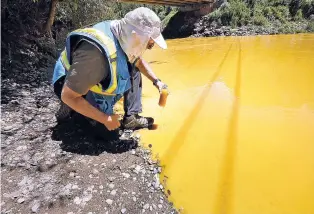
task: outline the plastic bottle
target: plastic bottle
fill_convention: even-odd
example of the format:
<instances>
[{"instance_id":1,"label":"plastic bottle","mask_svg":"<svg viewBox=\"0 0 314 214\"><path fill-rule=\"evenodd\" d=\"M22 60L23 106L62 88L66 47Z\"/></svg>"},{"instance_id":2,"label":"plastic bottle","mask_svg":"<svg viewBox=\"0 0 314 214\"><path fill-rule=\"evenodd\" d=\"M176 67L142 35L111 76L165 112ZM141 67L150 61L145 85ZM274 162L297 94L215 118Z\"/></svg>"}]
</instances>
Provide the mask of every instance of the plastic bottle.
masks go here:
<instances>
[{"instance_id":1,"label":"plastic bottle","mask_svg":"<svg viewBox=\"0 0 314 214\"><path fill-rule=\"evenodd\" d=\"M159 100L159 106L164 107L165 107L168 95L168 90L166 89L162 89Z\"/></svg>"}]
</instances>

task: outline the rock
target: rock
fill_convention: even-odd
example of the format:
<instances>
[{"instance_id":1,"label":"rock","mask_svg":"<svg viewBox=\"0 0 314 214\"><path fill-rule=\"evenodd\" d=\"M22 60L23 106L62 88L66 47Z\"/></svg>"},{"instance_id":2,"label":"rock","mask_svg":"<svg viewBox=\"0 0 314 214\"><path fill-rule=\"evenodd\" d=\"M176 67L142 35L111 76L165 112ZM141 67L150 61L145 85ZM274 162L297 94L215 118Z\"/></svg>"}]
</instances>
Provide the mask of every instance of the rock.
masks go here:
<instances>
[{"instance_id":1,"label":"rock","mask_svg":"<svg viewBox=\"0 0 314 214\"><path fill-rule=\"evenodd\" d=\"M113 182L115 178L116 177L108 177L108 180L111 182Z\"/></svg>"},{"instance_id":2,"label":"rock","mask_svg":"<svg viewBox=\"0 0 314 214\"><path fill-rule=\"evenodd\" d=\"M158 204L158 208L161 209L162 207L162 205L160 204Z\"/></svg>"},{"instance_id":3,"label":"rock","mask_svg":"<svg viewBox=\"0 0 314 214\"><path fill-rule=\"evenodd\" d=\"M134 171L137 175L141 170L141 166L140 165L136 165L135 169L134 170Z\"/></svg>"},{"instance_id":4,"label":"rock","mask_svg":"<svg viewBox=\"0 0 314 214\"><path fill-rule=\"evenodd\" d=\"M4 126L6 127L2 127L2 130L6 132L11 130L15 127L13 126Z\"/></svg>"},{"instance_id":5,"label":"rock","mask_svg":"<svg viewBox=\"0 0 314 214\"><path fill-rule=\"evenodd\" d=\"M67 212L67 214L75 214L72 212Z\"/></svg>"},{"instance_id":6,"label":"rock","mask_svg":"<svg viewBox=\"0 0 314 214\"><path fill-rule=\"evenodd\" d=\"M120 210L122 211L121 212L122 214L126 212L126 209L124 208Z\"/></svg>"},{"instance_id":7,"label":"rock","mask_svg":"<svg viewBox=\"0 0 314 214\"><path fill-rule=\"evenodd\" d=\"M78 198L80 197L75 197L74 202L76 204L80 204L82 200L83 199Z\"/></svg>"},{"instance_id":8,"label":"rock","mask_svg":"<svg viewBox=\"0 0 314 214\"><path fill-rule=\"evenodd\" d=\"M93 168L92 173L96 175L97 174L100 172L96 169L94 169Z\"/></svg>"},{"instance_id":9,"label":"rock","mask_svg":"<svg viewBox=\"0 0 314 214\"><path fill-rule=\"evenodd\" d=\"M150 211L154 210L153 209L152 206L149 207Z\"/></svg>"},{"instance_id":10,"label":"rock","mask_svg":"<svg viewBox=\"0 0 314 214\"><path fill-rule=\"evenodd\" d=\"M149 209L149 204L145 204L143 207L143 209Z\"/></svg>"},{"instance_id":11,"label":"rock","mask_svg":"<svg viewBox=\"0 0 314 214\"><path fill-rule=\"evenodd\" d=\"M18 146L16 149L17 151L26 150L27 148L27 146Z\"/></svg>"},{"instance_id":12,"label":"rock","mask_svg":"<svg viewBox=\"0 0 314 214\"><path fill-rule=\"evenodd\" d=\"M132 198L135 203L137 199L136 198L136 197L134 197Z\"/></svg>"},{"instance_id":13,"label":"rock","mask_svg":"<svg viewBox=\"0 0 314 214\"><path fill-rule=\"evenodd\" d=\"M116 163L116 159L113 159L112 162L115 163Z\"/></svg>"},{"instance_id":14,"label":"rock","mask_svg":"<svg viewBox=\"0 0 314 214\"><path fill-rule=\"evenodd\" d=\"M154 204L152 205L154 210L155 209L158 207Z\"/></svg>"},{"instance_id":15,"label":"rock","mask_svg":"<svg viewBox=\"0 0 314 214\"><path fill-rule=\"evenodd\" d=\"M116 190L112 190L110 193L110 195L114 195L112 196L116 195Z\"/></svg>"},{"instance_id":16,"label":"rock","mask_svg":"<svg viewBox=\"0 0 314 214\"><path fill-rule=\"evenodd\" d=\"M130 176L130 174L126 173L122 173L122 174L125 178L129 178Z\"/></svg>"},{"instance_id":17,"label":"rock","mask_svg":"<svg viewBox=\"0 0 314 214\"><path fill-rule=\"evenodd\" d=\"M76 176L75 175L75 173L74 172L70 172L69 176L72 177Z\"/></svg>"},{"instance_id":18,"label":"rock","mask_svg":"<svg viewBox=\"0 0 314 214\"><path fill-rule=\"evenodd\" d=\"M35 201L31 209L33 213L37 213L39 210L40 205L39 201Z\"/></svg>"},{"instance_id":19,"label":"rock","mask_svg":"<svg viewBox=\"0 0 314 214\"><path fill-rule=\"evenodd\" d=\"M92 194L89 194L83 197L83 201L86 202L90 201L92 198Z\"/></svg>"},{"instance_id":20,"label":"rock","mask_svg":"<svg viewBox=\"0 0 314 214\"><path fill-rule=\"evenodd\" d=\"M24 198L20 198L16 201L20 204L22 203L26 200Z\"/></svg>"},{"instance_id":21,"label":"rock","mask_svg":"<svg viewBox=\"0 0 314 214\"><path fill-rule=\"evenodd\" d=\"M103 189L103 185L101 185L100 184L99 189Z\"/></svg>"},{"instance_id":22,"label":"rock","mask_svg":"<svg viewBox=\"0 0 314 214\"><path fill-rule=\"evenodd\" d=\"M113 200L109 199L108 200L107 198L106 203L110 205L113 203Z\"/></svg>"},{"instance_id":23,"label":"rock","mask_svg":"<svg viewBox=\"0 0 314 214\"><path fill-rule=\"evenodd\" d=\"M72 189L78 189L78 185L74 185L73 184Z\"/></svg>"},{"instance_id":24,"label":"rock","mask_svg":"<svg viewBox=\"0 0 314 214\"><path fill-rule=\"evenodd\" d=\"M133 155L137 154L136 153L136 152L133 148L131 151L132 156Z\"/></svg>"},{"instance_id":25,"label":"rock","mask_svg":"<svg viewBox=\"0 0 314 214\"><path fill-rule=\"evenodd\" d=\"M107 186L111 189L113 189L115 185L111 183L112 184L110 184Z\"/></svg>"}]
</instances>

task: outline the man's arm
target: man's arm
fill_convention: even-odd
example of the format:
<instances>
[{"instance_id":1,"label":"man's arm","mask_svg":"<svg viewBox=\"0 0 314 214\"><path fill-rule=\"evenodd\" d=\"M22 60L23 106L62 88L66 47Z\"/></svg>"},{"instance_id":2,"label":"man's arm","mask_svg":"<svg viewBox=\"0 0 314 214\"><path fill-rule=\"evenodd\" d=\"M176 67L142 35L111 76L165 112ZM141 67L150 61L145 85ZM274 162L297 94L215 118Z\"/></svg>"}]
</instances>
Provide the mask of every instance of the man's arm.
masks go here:
<instances>
[{"instance_id":1,"label":"man's arm","mask_svg":"<svg viewBox=\"0 0 314 214\"><path fill-rule=\"evenodd\" d=\"M140 58L136 61L135 65L139 70L142 74L143 74L149 79L153 82L158 79L156 75L154 73L150 67L148 63L141 58Z\"/></svg>"},{"instance_id":2,"label":"man's arm","mask_svg":"<svg viewBox=\"0 0 314 214\"><path fill-rule=\"evenodd\" d=\"M141 58L140 58L135 62L135 66L139 69L139 71L143 74L150 80L154 83L154 82L157 84L154 84L159 91L160 93L163 88L168 88L168 86L159 80L155 74L152 70L148 63Z\"/></svg>"},{"instance_id":3,"label":"man's arm","mask_svg":"<svg viewBox=\"0 0 314 214\"><path fill-rule=\"evenodd\" d=\"M66 85L64 85L61 96L61 100L71 108L77 112L85 116L95 120L105 125L109 130L113 130L119 127L120 125L118 119L118 115L115 115L109 116L95 108L82 97L82 94L77 93L71 89Z\"/></svg>"}]
</instances>

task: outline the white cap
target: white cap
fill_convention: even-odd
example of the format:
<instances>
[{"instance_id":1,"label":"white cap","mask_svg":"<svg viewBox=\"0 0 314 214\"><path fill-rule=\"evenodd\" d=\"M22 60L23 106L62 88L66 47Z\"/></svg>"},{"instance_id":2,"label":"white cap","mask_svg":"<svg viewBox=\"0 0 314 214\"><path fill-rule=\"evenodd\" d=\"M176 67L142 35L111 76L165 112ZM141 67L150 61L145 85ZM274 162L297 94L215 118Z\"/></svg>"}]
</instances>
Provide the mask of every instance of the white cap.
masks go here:
<instances>
[{"instance_id":1,"label":"white cap","mask_svg":"<svg viewBox=\"0 0 314 214\"><path fill-rule=\"evenodd\" d=\"M156 15L157 14L148 8L144 7L140 7L131 11L125 15L124 19L126 23L131 25L134 26L137 31L147 34L155 41L155 43L163 49L167 49L167 45L161 33L161 22L160 18Z\"/></svg>"}]
</instances>

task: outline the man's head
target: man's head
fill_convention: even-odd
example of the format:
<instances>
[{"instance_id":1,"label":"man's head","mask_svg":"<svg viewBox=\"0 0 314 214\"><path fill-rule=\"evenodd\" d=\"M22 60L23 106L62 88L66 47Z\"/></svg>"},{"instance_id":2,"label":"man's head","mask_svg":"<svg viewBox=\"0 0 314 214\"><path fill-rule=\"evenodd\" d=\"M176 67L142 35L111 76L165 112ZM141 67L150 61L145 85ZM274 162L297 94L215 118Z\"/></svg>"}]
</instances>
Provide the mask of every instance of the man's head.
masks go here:
<instances>
[{"instance_id":1,"label":"man's head","mask_svg":"<svg viewBox=\"0 0 314 214\"><path fill-rule=\"evenodd\" d=\"M113 31L117 37L122 48L127 55L130 62L134 61L138 57L142 55L146 49L151 49L155 43L162 48L166 50L167 45L161 33L161 22L159 18L153 11L148 8L140 7L126 14L124 18L113 23L112 26Z\"/></svg>"},{"instance_id":2,"label":"man's head","mask_svg":"<svg viewBox=\"0 0 314 214\"><path fill-rule=\"evenodd\" d=\"M159 17L151 10L148 8L144 7L140 7L136 9L132 11L131 11L125 15L124 19L126 23L133 26L136 33L149 35L151 44L153 41L158 44L161 48L166 49L167 45L161 33L161 21Z\"/></svg>"}]
</instances>

